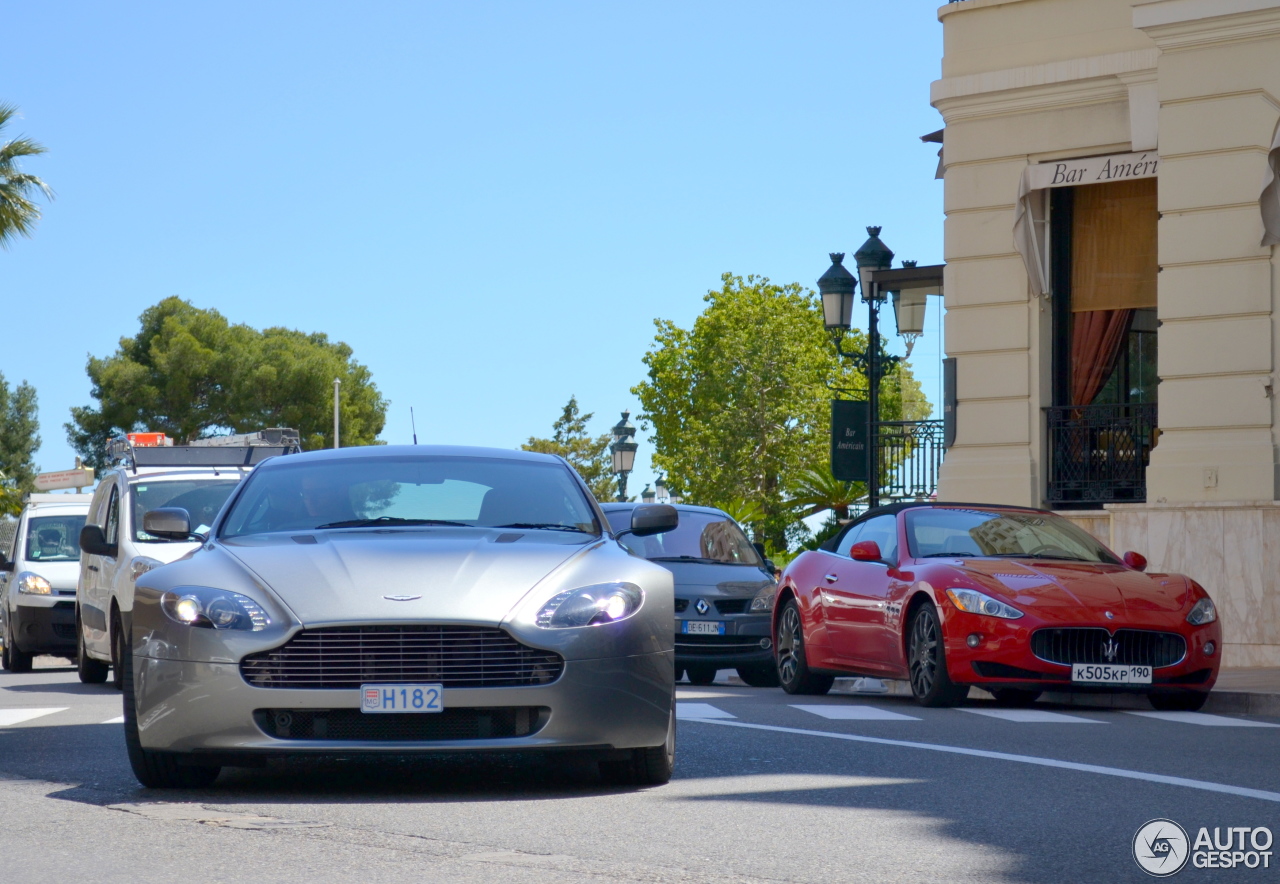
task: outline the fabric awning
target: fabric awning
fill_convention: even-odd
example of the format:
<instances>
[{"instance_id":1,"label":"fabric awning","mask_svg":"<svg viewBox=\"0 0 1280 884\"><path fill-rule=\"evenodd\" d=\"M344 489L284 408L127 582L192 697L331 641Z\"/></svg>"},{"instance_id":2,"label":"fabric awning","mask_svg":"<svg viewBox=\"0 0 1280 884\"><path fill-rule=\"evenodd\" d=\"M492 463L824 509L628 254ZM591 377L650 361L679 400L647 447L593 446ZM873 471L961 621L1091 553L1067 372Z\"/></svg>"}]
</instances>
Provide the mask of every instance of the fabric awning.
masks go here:
<instances>
[{"instance_id":1,"label":"fabric awning","mask_svg":"<svg viewBox=\"0 0 1280 884\"><path fill-rule=\"evenodd\" d=\"M1264 234L1261 245L1265 247L1280 244L1280 125L1277 125L1271 148L1268 154L1268 162L1262 191L1260 197L1260 206L1264 228Z\"/></svg>"}]
</instances>

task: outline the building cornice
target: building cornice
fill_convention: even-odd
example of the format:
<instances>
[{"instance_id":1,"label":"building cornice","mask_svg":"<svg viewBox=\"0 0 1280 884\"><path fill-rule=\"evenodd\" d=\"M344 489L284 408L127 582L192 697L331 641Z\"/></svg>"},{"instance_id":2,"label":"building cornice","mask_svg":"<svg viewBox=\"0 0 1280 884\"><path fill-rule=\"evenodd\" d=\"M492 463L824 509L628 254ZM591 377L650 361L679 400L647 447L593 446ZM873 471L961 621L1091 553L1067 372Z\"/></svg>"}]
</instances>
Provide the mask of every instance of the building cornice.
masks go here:
<instances>
[{"instance_id":1,"label":"building cornice","mask_svg":"<svg viewBox=\"0 0 1280 884\"><path fill-rule=\"evenodd\" d=\"M940 7L937 14L940 21L949 15L970 10L1026 2L1030 0L954 0Z\"/></svg>"},{"instance_id":2,"label":"building cornice","mask_svg":"<svg viewBox=\"0 0 1280 884\"><path fill-rule=\"evenodd\" d=\"M1116 77L1102 77L1091 80L1082 80L1042 85L1017 87L1006 90L935 99L931 103L943 116L948 125L962 120L1067 108L1128 100L1128 87Z\"/></svg>"},{"instance_id":3,"label":"building cornice","mask_svg":"<svg viewBox=\"0 0 1280 884\"><path fill-rule=\"evenodd\" d=\"M1134 7L1134 26L1156 41L1162 51L1196 48L1212 45L1252 41L1271 38L1280 35L1280 3L1275 0L1158 0Z\"/></svg>"},{"instance_id":4,"label":"building cornice","mask_svg":"<svg viewBox=\"0 0 1280 884\"><path fill-rule=\"evenodd\" d=\"M1153 48L1074 59L1044 64L1012 68L940 79L931 83L931 104L937 106L939 102L959 98L1065 84L1154 70L1158 64L1159 50Z\"/></svg>"}]
</instances>

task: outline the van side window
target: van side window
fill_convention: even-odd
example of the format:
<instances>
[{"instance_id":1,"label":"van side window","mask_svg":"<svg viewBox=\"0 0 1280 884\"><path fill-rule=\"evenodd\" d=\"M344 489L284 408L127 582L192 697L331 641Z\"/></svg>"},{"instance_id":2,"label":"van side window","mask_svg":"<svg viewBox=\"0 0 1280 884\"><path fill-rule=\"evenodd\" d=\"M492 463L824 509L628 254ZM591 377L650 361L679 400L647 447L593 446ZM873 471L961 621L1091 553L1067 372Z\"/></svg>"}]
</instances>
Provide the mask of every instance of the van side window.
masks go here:
<instances>
[{"instance_id":1,"label":"van side window","mask_svg":"<svg viewBox=\"0 0 1280 884\"><path fill-rule=\"evenodd\" d=\"M106 520L104 531L106 542L113 544L118 543L119 533L119 516L120 512L118 487L113 485L107 507Z\"/></svg>"}]
</instances>

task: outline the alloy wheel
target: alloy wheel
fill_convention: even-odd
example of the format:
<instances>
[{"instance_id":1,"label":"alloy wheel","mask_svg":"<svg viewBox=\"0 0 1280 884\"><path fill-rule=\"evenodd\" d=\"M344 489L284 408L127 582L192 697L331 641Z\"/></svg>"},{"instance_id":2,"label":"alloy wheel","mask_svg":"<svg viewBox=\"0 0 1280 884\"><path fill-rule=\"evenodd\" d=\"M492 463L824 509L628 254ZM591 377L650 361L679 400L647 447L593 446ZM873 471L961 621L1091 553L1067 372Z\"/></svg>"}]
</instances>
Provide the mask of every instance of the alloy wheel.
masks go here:
<instances>
[{"instance_id":1,"label":"alloy wheel","mask_svg":"<svg viewBox=\"0 0 1280 884\"><path fill-rule=\"evenodd\" d=\"M932 690L938 669L938 635L935 619L923 611L915 617L912 633L910 648L910 677L914 694L918 697L924 697Z\"/></svg>"},{"instance_id":2,"label":"alloy wheel","mask_svg":"<svg viewBox=\"0 0 1280 884\"><path fill-rule=\"evenodd\" d=\"M802 631L797 611L794 606L788 606L783 611L776 640L778 651L778 669L782 680L788 683L794 682L798 673L798 663L797 654L803 643Z\"/></svg>"}]
</instances>

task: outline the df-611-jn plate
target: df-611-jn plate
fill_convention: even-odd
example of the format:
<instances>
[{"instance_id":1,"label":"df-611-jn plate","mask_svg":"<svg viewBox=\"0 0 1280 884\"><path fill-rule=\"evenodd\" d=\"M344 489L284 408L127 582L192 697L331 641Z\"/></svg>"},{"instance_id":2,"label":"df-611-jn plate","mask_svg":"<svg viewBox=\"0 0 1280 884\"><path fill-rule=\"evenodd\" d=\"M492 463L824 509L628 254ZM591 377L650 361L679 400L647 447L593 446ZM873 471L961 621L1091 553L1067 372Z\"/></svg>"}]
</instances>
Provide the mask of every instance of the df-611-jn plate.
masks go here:
<instances>
[{"instance_id":1,"label":"df-611-jn plate","mask_svg":"<svg viewBox=\"0 0 1280 884\"><path fill-rule=\"evenodd\" d=\"M361 711L365 713L437 713L443 711L443 686L439 684L366 684L361 687L362 704Z\"/></svg>"}]
</instances>

